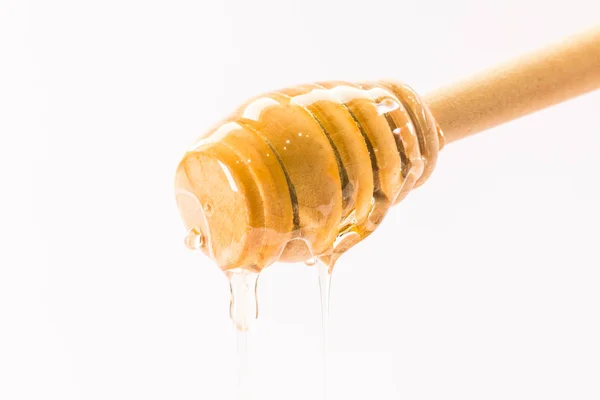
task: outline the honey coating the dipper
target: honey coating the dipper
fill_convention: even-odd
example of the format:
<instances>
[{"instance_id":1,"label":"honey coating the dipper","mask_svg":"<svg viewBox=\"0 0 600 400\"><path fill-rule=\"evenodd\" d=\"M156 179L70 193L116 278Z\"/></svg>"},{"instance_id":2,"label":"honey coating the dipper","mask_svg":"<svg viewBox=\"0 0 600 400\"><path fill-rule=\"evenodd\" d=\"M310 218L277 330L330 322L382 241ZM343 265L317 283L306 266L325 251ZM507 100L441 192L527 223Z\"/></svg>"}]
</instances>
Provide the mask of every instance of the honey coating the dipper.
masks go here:
<instances>
[{"instance_id":1,"label":"honey coating the dipper","mask_svg":"<svg viewBox=\"0 0 600 400\"><path fill-rule=\"evenodd\" d=\"M261 95L247 102L205 135L186 153L176 172L176 195L178 206L188 231L185 242L190 249L200 249L215 261L229 278L231 289L231 316L239 332L245 332L258 313L256 290L260 271L276 261L290 262L301 261L318 267L322 301L322 316L326 320L331 271L340 255L375 231L390 208L429 177L435 165L438 152L446 141L452 142L588 92L600 88L600 29L595 29L560 44L518 59L428 95L426 104L406 85L388 81L360 83L326 82L298 86Z\"/></svg>"},{"instance_id":2,"label":"honey coating the dipper","mask_svg":"<svg viewBox=\"0 0 600 400\"><path fill-rule=\"evenodd\" d=\"M423 183L433 169L443 137L427 107L411 89L404 85L390 82L355 83L327 82L299 86L267 93L250 100L201 138L183 157L176 172L176 199L183 220L195 243L224 270L240 268L257 272L277 261L290 262L305 261L315 257L332 268L338 257L376 229L391 206L406 196L412 188Z\"/></svg>"}]
</instances>

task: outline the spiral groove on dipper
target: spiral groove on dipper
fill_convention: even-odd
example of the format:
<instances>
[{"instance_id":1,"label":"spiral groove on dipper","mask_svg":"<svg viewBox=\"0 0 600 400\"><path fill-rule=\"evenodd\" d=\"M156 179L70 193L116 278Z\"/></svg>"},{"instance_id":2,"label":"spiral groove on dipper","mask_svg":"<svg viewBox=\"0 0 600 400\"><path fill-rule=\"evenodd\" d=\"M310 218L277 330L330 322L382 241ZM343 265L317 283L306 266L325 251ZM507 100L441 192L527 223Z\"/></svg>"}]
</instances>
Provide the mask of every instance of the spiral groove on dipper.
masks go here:
<instances>
[{"instance_id":1,"label":"spiral groove on dipper","mask_svg":"<svg viewBox=\"0 0 600 400\"><path fill-rule=\"evenodd\" d=\"M223 269L242 267L260 269L277 260L298 261L317 255L331 264L347 249L370 234L380 223L390 206L405 197L412 188L423 183L432 172L443 137L427 107L411 89L404 85L387 81L356 84L341 82L325 82L279 90L256 97L245 104L206 135L186 154L179 167L176 180L179 207L189 229L196 228L204 233L206 250Z\"/></svg>"}]
</instances>

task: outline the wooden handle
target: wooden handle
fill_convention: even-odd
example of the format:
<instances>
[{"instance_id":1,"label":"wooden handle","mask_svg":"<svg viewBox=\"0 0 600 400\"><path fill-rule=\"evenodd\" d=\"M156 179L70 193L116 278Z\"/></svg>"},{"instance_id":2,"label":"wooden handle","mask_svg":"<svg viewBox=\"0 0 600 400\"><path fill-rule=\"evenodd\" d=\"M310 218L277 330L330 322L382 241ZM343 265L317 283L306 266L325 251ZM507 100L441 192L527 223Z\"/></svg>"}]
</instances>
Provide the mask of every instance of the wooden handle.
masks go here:
<instances>
[{"instance_id":1,"label":"wooden handle","mask_svg":"<svg viewBox=\"0 0 600 400\"><path fill-rule=\"evenodd\" d=\"M424 97L448 142L452 142L583 94L600 88L600 27L589 32L570 38L562 43L526 56L477 75L467 80L439 90Z\"/></svg>"}]
</instances>

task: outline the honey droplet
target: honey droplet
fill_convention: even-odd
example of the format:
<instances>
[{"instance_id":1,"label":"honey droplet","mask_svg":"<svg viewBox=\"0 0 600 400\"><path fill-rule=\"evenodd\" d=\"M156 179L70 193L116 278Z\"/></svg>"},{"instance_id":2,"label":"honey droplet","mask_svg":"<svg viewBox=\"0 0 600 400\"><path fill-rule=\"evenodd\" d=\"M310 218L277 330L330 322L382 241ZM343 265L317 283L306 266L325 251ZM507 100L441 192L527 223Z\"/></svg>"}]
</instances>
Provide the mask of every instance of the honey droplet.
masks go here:
<instances>
[{"instance_id":1,"label":"honey droplet","mask_svg":"<svg viewBox=\"0 0 600 400\"><path fill-rule=\"evenodd\" d=\"M198 228L194 227L194 228L190 229L188 233L184 239L184 242L187 248L191 250L200 250L203 244L203 240L202 235Z\"/></svg>"},{"instance_id":2,"label":"honey droplet","mask_svg":"<svg viewBox=\"0 0 600 400\"><path fill-rule=\"evenodd\" d=\"M303 263L308 266L313 266L317 263L318 259L315 257L313 257L308 259Z\"/></svg>"},{"instance_id":3,"label":"honey droplet","mask_svg":"<svg viewBox=\"0 0 600 400\"><path fill-rule=\"evenodd\" d=\"M230 283L231 295L230 316L238 332L245 332L249 330L251 326L258 316L257 287L259 273L243 268L237 268L232 270L225 271Z\"/></svg>"}]
</instances>

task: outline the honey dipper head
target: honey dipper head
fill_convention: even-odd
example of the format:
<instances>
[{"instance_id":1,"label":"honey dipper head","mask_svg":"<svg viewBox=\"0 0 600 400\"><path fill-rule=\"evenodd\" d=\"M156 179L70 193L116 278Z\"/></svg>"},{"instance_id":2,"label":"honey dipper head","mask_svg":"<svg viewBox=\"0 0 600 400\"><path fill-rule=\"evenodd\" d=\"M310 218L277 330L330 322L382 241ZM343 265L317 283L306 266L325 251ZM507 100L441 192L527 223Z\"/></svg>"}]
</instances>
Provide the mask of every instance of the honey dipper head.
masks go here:
<instances>
[{"instance_id":1,"label":"honey dipper head","mask_svg":"<svg viewBox=\"0 0 600 400\"><path fill-rule=\"evenodd\" d=\"M201 248L223 269L241 268L258 270L277 261L302 261L315 256L331 264L346 250L366 237L377 228L390 206L404 198L412 188L421 185L432 171L441 144L439 132L428 108L411 89L404 85L391 82L352 83L342 82L323 82L279 90L256 97L239 108L186 153L177 170L176 184L177 202L187 228L202 235Z\"/></svg>"}]
</instances>

